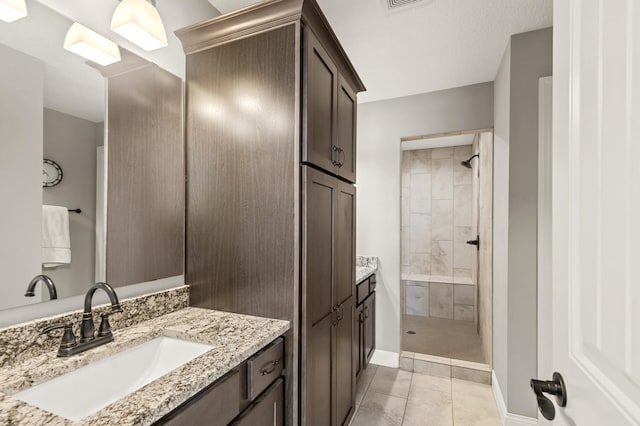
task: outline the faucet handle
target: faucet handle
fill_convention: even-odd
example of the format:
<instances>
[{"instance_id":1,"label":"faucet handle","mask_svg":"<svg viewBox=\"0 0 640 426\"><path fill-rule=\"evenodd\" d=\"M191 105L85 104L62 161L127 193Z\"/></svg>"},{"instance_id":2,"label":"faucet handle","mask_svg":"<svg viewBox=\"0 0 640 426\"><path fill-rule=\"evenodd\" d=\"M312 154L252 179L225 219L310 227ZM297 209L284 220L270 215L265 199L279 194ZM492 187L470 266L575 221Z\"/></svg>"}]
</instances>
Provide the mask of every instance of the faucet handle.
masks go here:
<instances>
[{"instance_id":1,"label":"faucet handle","mask_svg":"<svg viewBox=\"0 0 640 426\"><path fill-rule=\"evenodd\" d=\"M121 307L119 310L105 313L101 314L101 321L98 332L98 337L112 336L111 326L110 325L109 320L109 316L114 313L121 312L123 312L122 311Z\"/></svg>"},{"instance_id":2,"label":"faucet handle","mask_svg":"<svg viewBox=\"0 0 640 426\"><path fill-rule=\"evenodd\" d=\"M40 334L47 334L54 330L60 329L64 329L60 345L60 348L69 348L74 346L77 344L75 335L73 332L73 324L70 322L62 324L49 326L43 329Z\"/></svg>"}]
</instances>

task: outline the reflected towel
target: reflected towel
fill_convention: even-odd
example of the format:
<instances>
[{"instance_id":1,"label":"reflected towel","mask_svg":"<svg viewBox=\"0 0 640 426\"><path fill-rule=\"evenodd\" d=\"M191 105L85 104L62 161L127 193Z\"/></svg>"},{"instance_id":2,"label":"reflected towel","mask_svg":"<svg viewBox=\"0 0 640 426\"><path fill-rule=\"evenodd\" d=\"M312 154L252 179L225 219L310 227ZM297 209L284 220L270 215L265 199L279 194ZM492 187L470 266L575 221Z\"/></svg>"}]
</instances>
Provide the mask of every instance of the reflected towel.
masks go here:
<instances>
[{"instance_id":1,"label":"reflected towel","mask_svg":"<svg viewBox=\"0 0 640 426\"><path fill-rule=\"evenodd\" d=\"M42 264L44 268L53 268L65 264L70 264L71 260L70 238L69 227L69 213L66 207L43 205L42 218Z\"/></svg>"}]
</instances>

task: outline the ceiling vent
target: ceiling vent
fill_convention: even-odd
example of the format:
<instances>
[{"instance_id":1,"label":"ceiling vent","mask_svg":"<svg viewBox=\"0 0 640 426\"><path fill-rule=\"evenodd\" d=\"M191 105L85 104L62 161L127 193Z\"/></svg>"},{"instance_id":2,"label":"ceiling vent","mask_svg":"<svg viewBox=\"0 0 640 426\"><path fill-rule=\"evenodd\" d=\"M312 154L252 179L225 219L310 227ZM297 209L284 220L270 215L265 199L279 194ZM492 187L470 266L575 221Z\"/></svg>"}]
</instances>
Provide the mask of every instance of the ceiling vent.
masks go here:
<instances>
[{"instance_id":1,"label":"ceiling vent","mask_svg":"<svg viewBox=\"0 0 640 426\"><path fill-rule=\"evenodd\" d=\"M423 0L387 0L387 5L390 10L399 8L405 6L421 2Z\"/></svg>"}]
</instances>

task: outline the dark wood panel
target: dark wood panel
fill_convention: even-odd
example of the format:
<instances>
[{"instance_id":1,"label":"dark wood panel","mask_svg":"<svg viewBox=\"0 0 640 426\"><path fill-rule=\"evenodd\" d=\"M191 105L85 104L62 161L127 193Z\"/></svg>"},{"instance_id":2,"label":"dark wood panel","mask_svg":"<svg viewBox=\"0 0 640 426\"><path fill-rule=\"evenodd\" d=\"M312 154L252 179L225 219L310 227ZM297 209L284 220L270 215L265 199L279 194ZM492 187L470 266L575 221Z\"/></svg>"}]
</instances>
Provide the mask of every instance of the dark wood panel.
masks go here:
<instances>
[{"instance_id":1,"label":"dark wood panel","mask_svg":"<svg viewBox=\"0 0 640 426\"><path fill-rule=\"evenodd\" d=\"M235 426L280 426L284 425L284 383L282 379L278 379L274 384L269 387L252 406L231 424ZM202 423L193 423L197 425Z\"/></svg>"},{"instance_id":2,"label":"dark wood panel","mask_svg":"<svg viewBox=\"0 0 640 426\"><path fill-rule=\"evenodd\" d=\"M223 310L289 320L294 323L285 340L287 401L292 401L298 385L291 379L297 368L297 314L299 294L299 147L297 141L296 72L299 62L296 52L296 26L289 25L222 45L187 56L187 247L186 280L191 287L190 302L192 306ZM293 407L289 405L287 418L291 421Z\"/></svg>"},{"instance_id":3,"label":"dark wood panel","mask_svg":"<svg viewBox=\"0 0 640 426\"><path fill-rule=\"evenodd\" d=\"M354 183L356 182L356 111L357 105L355 92L346 82L342 76L339 76L338 83L337 106L337 121L336 144L342 151L340 160L341 164L338 174L345 179Z\"/></svg>"},{"instance_id":4,"label":"dark wood panel","mask_svg":"<svg viewBox=\"0 0 640 426\"><path fill-rule=\"evenodd\" d=\"M329 172L337 173L337 168L334 164L334 157L333 144L336 128L336 95L338 74L336 66L308 27L304 32L305 42L305 62L303 100L303 161L313 164ZM337 159L337 151L335 155Z\"/></svg>"},{"instance_id":5,"label":"dark wood panel","mask_svg":"<svg viewBox=\"0 0 640 426\"><path fill-rule=\"evenodd\" d=\"M375 347L375 291L364 301L364 315L365 315L363 331L364 335L364 342L363 346L365 366L372 357Z\"/></svg>"},{"instance_id":6,"label":"dark wood panel","mask_svg":"<svg viewBox=\"0 0 640 426\"><path fill-rule=\"evenodd\" d=\"M346 183L340 182L338 189L335 194L334 219L335 224L334 235L334 267L335 279L334 283L335 291L335 299L337 303L343 303L355 294L355 194L356 188L352 185Z\"/></svg>"},{"instance_id":7,"label":"dark wood panel","mask_svg":"<svg viewBox=\"0 0 640 426\"><path fill-rule=\"evenodd\" d=\"M348 420L353 413L355 398L355 375L353 351L353 346L355 315L355 298L351 297L343 303L340 309L342 319L336 324L336 342L335 367L336 373L335 378L336 408L335 424L338 425L348 424Z\"/></svg>"},{"instance_id":8,"label":"dark wood panel","mask_svg":"<svg viewBox=\"0 0 640 426\"><path fill-rule=\"evenodd\" d=\"M106 278L111 285L120 286L184 274L184 221L185 216L183 117L182 80L156 66L149 66L113 77L108 80L108 168Z\"/></svg>"},{"instance_id":9,"label":"dark wood panel","mask_svg":"<svg viewBox=\"0 0 640 426\"><path fill-rule=\"evenodd\" d=\"M211 425L226 425L236 417L240 412L239 405L240 375L237 370L234 370L205 389L160 420L155 425L172 426Z\"/></svg>"},{"instance_id":10,"label":"dark wood panel","mask_svg":"<svg viewBox=\"0 0 640 426\"><path fill-rule=\"evenodd\" d=\"M363 348L363 337L364 309L364 305L360 303L356 308L355 314L354 329L353 349L354 363L354 368L356 376L359 375L363 365Z\"/></svg>"},{"instance_id":11,"label":"dark wood panel","mask_svg":"<svg viewBox=\"0 0 640 426\"><path fill-rule=\"evenodd\" d=\"M319 34L322 41L327 47L338 63L342 73L348 76L351 85L361 91L365 90L364 86L336 36L315 0L273 0L260 2L250 6L176 31L176 34L181 41L185 53L189 54L228 42L230 40L243 37L302 19L308 25L314 28Z\"/></svg>"},{"instance_id":12,"label":"dark wood panel","mask_svg":"<svg viewBox=\"0 0 640 426\"><path fill-rule=\"evenodd\" d=\"M335 305L332 288L333 276L333 243L332 239L333 223L333 203L335 190L329 177L319 172L308 170L305 187L306 215L304 232L306 241L310 241L306 246L306 258L310 260L305 263L306 289L307 309L307 316L310 327L330 313Z\"/></svg>"},{"instance_id":13,"label":"dark wood panel","mask_svg":"<svg viewBox=\"0 0 640 426\"><path fill-rule=\"evenodd\" d=\"M333 325L334 315L330 314L307 330L305 338L306 343L303 348L303 371L305 371L304 384L301 391L303 399L302 424L309 426L332 426L334 399L335 372L333 366L335 329Z\"/></svg>"}]
</instances>

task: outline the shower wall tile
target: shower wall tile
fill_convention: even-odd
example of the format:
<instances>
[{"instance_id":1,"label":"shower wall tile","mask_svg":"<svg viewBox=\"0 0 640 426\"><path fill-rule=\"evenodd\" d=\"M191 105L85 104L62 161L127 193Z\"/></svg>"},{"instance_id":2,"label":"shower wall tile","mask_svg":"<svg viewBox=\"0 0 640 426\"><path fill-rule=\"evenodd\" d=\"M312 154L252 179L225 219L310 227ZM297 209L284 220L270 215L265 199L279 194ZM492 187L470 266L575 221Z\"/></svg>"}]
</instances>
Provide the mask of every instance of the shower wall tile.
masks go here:
<instances>
[{"instance_id":1,"label":"shower wall tile","mask_svg":"<svg viewBox=\"0 0 640 426\"><path fill-rule=\"evenodd\" d=\"M475 301L475 285L464 285L454 284L454 302L457 306L458 304L463 305L474 305Z\"/></svg>"},{"instance_id":2,"label":"shower wall tile","mask_svg":"<svg viewBox=\"0 0 640 426\"><path fill-rule=\"evenodd\" d=\"M431 253L431 216L427 214L416 214L412 213L410 216L410 221L411 225L409 229L410 247L409 249L411 253Z\"/></svg>"},{"instance_id":3,"label":"shower wall tile","mask_svg":"<svg viewBox=\"0 0 640 426\"><path fill-rule=\"evenodd\" d=\"M453 200L432 200L432 239L435 241L453 241Z\"/></svg>"},{"instance_id":4,"label":"shower wall tile","mask_svg":"<svg viewBox=\"0 0 640 426\"><path fill-rule=\"evenodd\" d=\"M411 170L410 163L410 151L402 151L401 164L401 186L404 188L409 188L410 184L410 174Z\"/></svg>"},{"instance_id":5,"label":"shower wall tile","mask_svg":"<svg viewBox=\"0 0 640 426\"><path fill-rule=\"evenodd\" d=\"M435 317L453 319L454 315L453 288L453 284L439 283L430 283L429 305L430 312L430 316Z\"/></svg>"},{"instance_id":6,"label":"shower wall tile","mask_svg":"<svg viewBox=\"0 0 640 426\"><path fill-rule=\"evenodd\" d=\"M410 165L411 173L431 173L431 161L432 157L431 150L413 150L411 151L404 151L409 153Z\"/></svg>"},{"instance_id":7,"label":"shower wall tile","mask_svg":"<svg viewBox=\"0 0 640 426\"><path fill-rule=\"evenodd\" d=\"M472 170L466 168L460 165L459 167L454 168L454 172L453 176L454 186L459 185L470 185L472 182ZM455 165L458 165L457 161Z\"/></svg>"},{"instance_id":8,"label":"shower wall tile","mask_svg":"<svg viewBox=\"0 0 640 426\"><path fill-rule=\"evenodd\" d=\"M471 207L472 199L472 190L471 185L456 185L454 188L454 226L472 226L472 212Z\"/></svg>"},{"instance_id":9,"label":"shower wall tile","mask_svg":"<svg viewBox=\"0 0 640 426\"><path fill-rule=\"evenodd\" d=\"M449 241L432 241L431 258L431 275L452 276L453 274L453 242Z\"/></svg>"},{"instance_id":10,"label":"shower wall tile","mask_svg":"<svg viewBox=\"0 0 640 426\"><path fill-rule=\"evenodd\" d=\"M410 219L410 189L407 185L407 187L401 187L401 226L406 227L410 226L409 217Z\"/></svg>"},{"instance_id":11,"label":"shower wall tile","mask_svg":"<svg viewBox=\"0 0 640 426\"><path fill-rule=\"evenodd\" d=\"M454 305L454 319L464 321L474 321L474 305Z\"/></svg>"},{"instance_id":12,"label":"shower wall tile","mask_svg":"<svg viewBox=\"0 0 640 426\"><path fill-rule=\"evenodd\" d=\"M410 274L427 275L431 275L431 258L430 254L420 254L410 253Z\"/></svg>"},{"instance_id":13,"label":"shower wall tile","mask_svg":"<svg viewBox=\"0 0 640 426\"><path fill-rule=\"evenodd\" d=\"M409 257L410 255L410 242L409 238L410 232L410 227L403 227L401 230L401 266L410 266L410 261Z\"/></svg>"},{"instance_id":14,"label":"shower wall tile","mask_svg":"<svg viewBox=\"0 0 640 426\"><path fill-rule=\"evenodd\" d=\"M411 213L431 213L431 200L432 178L432 174L421 173L419 174L411 174L410 194L410 208Z\"/></svg>"},{"instance_id":15,"label":"shower wall tile","mask_svg":"<svg viewBox=\"0 0 640 426\"><path fill-rule=\"evenodd\" d=\"M472 275L471 269L465 268L453 268L453 274L454 278L456 277L460 277L471 278L471 273ZM454 249L454 258L455 256L455 247Z\"/></svg>"},{"instance_id":16,"label":"shower wall tile","mask_svg":"<svg viewBox=\"0 0 640 426\"><path fill-rule=\"evenodd\" d=\"M453 158L457 161L463 161L468 159L472 154L472 146L470 145L462 145L460 146L455 146L454 149L453 154Z\"/></svg>"},{"instance_id":17,"label":"shower wall tile","mask_svg":"<svg viewBox=\"0 0 640 426\"><path fill-rule=\"evenodd\" d=\"M444 147L440 148L435 148L431 150L431 154L432 158L433 159L452 158L454 153L454 147Z\"/></svg>"},{"instance_id":18,"label":"shower wall tile","mask_svg":"<svg viewBox=\"0 0 640 426\"><path fill-rule=\"evenodd\" d=\"M449 159L436 159L432 160L432 199L453 199L454 193L453 176L452 159L448 158Z\"/></svg>"},{"instance_id":19,"label":"shower wall tile","mask_svg":"<svg viewBox=\"0 0 640 426\"><path fill-rule=\"evenodd\" d=\"M405 289L406 305L406 314L410 315L429 316L429 287L419 286L413 286L407 285Z\"/></svg>"},{"instance_id":20,"label":"shower wall tile","mask_svg":"<svg viewBox=\"0 0 640 426\"><path fill-rule=\"evenodd\" d=\"M466 242L475 238L471 233L471 227L467 226L454 226L453 251L453 268L456 269L470 268L472 259L473 252L477 247L467 244Z\"/></svg>"}]
</instances>

